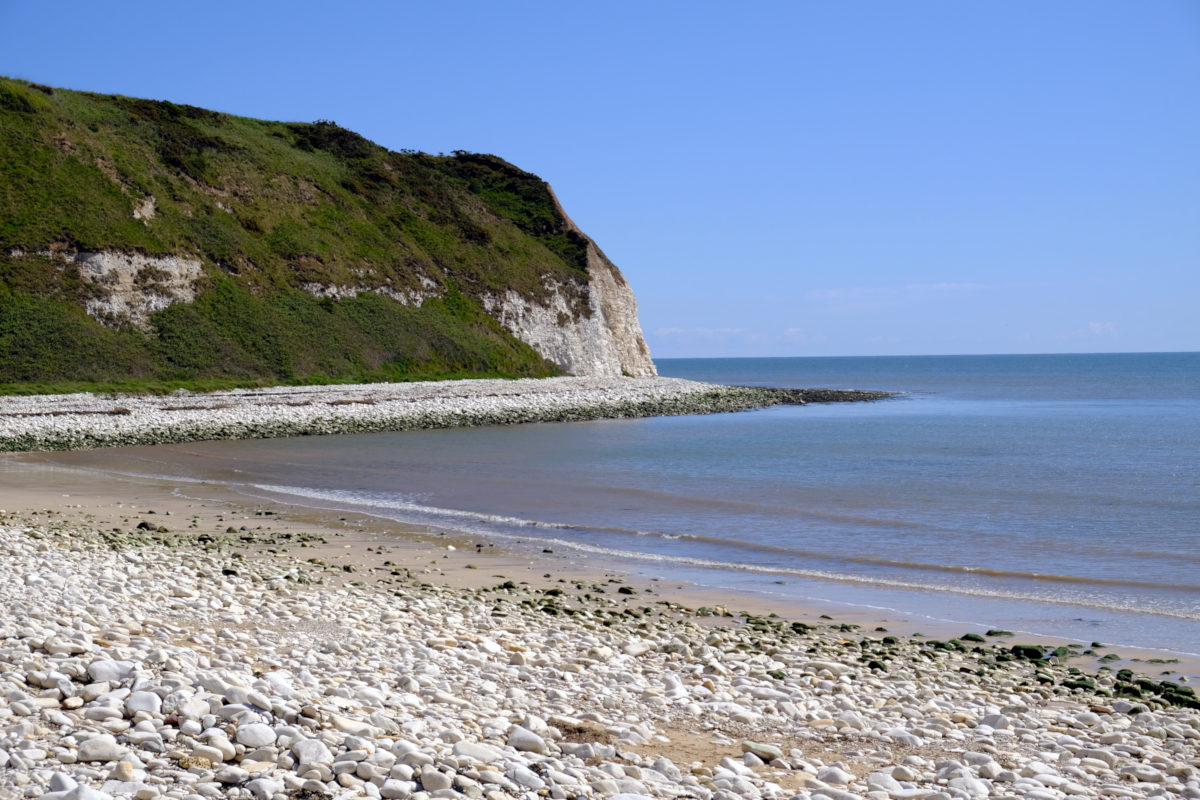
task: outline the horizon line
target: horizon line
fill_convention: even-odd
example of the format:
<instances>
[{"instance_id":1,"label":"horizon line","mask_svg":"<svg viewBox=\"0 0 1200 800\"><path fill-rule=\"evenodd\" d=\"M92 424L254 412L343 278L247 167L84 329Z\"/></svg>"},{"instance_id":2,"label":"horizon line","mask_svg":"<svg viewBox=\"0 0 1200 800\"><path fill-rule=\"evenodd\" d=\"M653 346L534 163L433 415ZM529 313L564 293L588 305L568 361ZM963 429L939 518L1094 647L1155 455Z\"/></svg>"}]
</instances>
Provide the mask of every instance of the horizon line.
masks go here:
<instances>
[{"instance_id":1,"label":"horizon line","mask_svg":"<svg viewBox=\"0 0 1200 800\"><path fill-rule=\"evenodd\" d=\"M1052 356L1177 355L1200 355L1200 350L1157 350L1153 351L1092 351L1013 353L970 353L882 354L808 355L790 355L692 356L672 356L652 357L653 361L664 360L733 360L744 359L843 358L943 358L966 357L1019 357Z\"/></svg>"}]
</instances>

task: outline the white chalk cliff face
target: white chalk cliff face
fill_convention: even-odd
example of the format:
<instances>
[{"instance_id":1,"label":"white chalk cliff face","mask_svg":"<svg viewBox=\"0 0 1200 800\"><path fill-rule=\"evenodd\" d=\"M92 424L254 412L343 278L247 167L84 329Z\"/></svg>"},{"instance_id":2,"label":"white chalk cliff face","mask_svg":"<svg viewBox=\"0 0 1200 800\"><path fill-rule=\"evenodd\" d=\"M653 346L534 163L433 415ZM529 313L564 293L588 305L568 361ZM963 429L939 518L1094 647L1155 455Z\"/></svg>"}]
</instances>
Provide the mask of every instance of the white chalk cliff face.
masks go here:
<instances>
[{"instance_id":1,"label":"white chalk cliff face","mask_svg":"<svg viewBox=\"0 0 1200 800\"><path fill-rule=\"evenodd\" d=\"M547 285L547 297L534 301L510 290L502 294L480 297L483 307L512 334L562 370L575 376L614 377L655 377L657 373L639 323L635 296L620 271L565 213L555 196L554 201L566 228L585 238L587 286ZM194 301L197 281L204 274L200 259L172 256L157 257L111 251L58 254L64 261L78 264L82 279L96 287L96 295L86 301L87 312L101 322L114 327L127 322L148 331L152 313L174 304ZM381 293L405 305L421 305L424 300L440 295L436 283L423 277L421 291L403 293L385 289L306 284L301 288L318 297L352 297L364 291ZM586 299L586 314L570 299L580 297L580 287Z\"/></svg>"},{"instance_id":2,"label":"white chalk cliff face","mask_svg":"<svg viewBox=\"0 0 1200 800\"><path fill-rule=\"evenodd\" d=\"M545 304L525 298L510 290L502 296L485 297L483 301L486 309L517 338L565 371L578 376L618 377L624 375L635 377L655 377L657 373L638 320L636 298L621 272L571 220L554 196L555 203L567 226L587 240L587 294L589 315L576 318L561 287L550 286L551 292Z\"/></svg>"},{"instance_id":3,"label":"white chalk cliff face","mask_svg":"<svg viewBox=\"0 0 1200 800\"><path fill-rule=\"evenodd\" d=\"M101 320L127 320L143 330L149 327L151 314L176 303L193 301L195 294L195 282L201 276L202 266L199 260L172 256L152 257L139 254L103 251L92 253L78 253L74 259L79 265L83 279L106 290L103 296L87 300L87 313Z\"/></svg>"},{"instance_id":4,"label":"white chalk cliff face","mask_svg":"<svg viewBox=\"0 0 1200 800\"><path fill-rule=\"evenodd\" d=\"M128 322L143 330L149 330L151 314L180 302L190 302L195 299L197 281L203 273L200 259L174 256L158 257L115 251L81 252L59 251L40 251L38 255L60 259L65 264L77 264L82 280L96 288L94 295L86 300L85 308L88 314L102 323L114 327ZM20 250L11 250L8 255L19 258L26 254Z\"/></svg>"}]
</instances>

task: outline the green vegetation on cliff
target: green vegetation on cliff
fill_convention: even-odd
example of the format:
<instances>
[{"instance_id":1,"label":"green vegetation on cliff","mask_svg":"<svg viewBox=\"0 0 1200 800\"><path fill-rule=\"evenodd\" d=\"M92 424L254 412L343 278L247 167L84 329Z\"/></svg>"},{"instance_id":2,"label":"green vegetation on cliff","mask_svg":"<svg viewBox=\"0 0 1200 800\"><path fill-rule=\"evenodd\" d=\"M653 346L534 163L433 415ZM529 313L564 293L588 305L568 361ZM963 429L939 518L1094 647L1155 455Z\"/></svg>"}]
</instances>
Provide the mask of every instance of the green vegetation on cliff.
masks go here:
<instances>
[{"instance_id":1,"label":"green vegetation on cliff","mask_svg":"<svg viewBox=\"0 0 1200 800\"><path fill-rule=\"evenodd\" d=\"M493 156L458 152L450 156L389 151L331 122L293 123L260 121L167 102L68 91L0 78L0 383L5 391L128 386L223 386L286 382L392 380L473 375L536 377L557 370L485 313L481 299L513 290L532 300L544 296L551 286L567 287L577 315L586 313L586 240L568 227L544 181ZM155 310L139 324L104 304L117 288L81 269L81 254L108 252L199 260L194 300ZM136 274L135 286L152 289L160 276L151 267Z\"/></svg>"}]
</instances>

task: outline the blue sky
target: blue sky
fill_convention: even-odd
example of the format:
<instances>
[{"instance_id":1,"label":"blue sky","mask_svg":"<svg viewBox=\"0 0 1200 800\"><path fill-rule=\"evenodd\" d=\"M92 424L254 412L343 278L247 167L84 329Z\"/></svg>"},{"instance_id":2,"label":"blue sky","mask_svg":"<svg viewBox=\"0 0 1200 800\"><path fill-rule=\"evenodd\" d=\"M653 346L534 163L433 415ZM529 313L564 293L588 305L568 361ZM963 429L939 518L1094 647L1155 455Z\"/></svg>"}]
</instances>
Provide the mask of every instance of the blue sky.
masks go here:
<instances>
[{"instance_id":1,"label":"blue sky","mask_svg":"<svg viewBox=\"0 0 1200 800\"><path fill-rule=\"evenodd\" d=\"M66 88L173 100L242 115L289 120L332 119L390 148L492 152L550 181L572 217L624 271L639 299L643 327L654 356L829 355L1200 350L1200 4L1190 0L1051 2L640 2L204 2L0 2L0 73Z\"/></svg>"}]
</instances>

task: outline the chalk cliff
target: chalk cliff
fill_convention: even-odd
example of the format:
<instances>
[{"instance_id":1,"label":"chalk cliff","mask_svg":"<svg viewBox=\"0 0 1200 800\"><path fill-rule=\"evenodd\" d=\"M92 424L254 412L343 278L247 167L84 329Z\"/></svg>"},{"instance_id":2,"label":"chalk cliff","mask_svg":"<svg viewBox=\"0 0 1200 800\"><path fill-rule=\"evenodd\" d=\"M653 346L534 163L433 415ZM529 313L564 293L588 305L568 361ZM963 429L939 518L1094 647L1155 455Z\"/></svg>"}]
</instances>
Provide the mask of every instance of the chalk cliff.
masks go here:
<instances>
[{"instance_id":1,"label":"chalk cliff","mask_svg":"<svg viewBox=\"0 0 1200 800\"><path fill-rule=\"evenodd\" d=\"M561 285L548 286L549 293L536 300L526 298L511 290L485 299L485 306L511 333L567 372L577 375L651 377L657 374L638 319L636 299L624 276L591 239L584 235L563 209L548 183L547 188L566 229L586 240L586 313L573 317L568 298Z\"/></svg>"},{"instance_id":2,"label":"chalk cliff","mask_svg":"<svg viewBox=\"0 0 1200 800\"><path fill-rule=\"evenodd\" d=\"M329 121L291 123L260 121L167 102L75 92L0 78L0 184L9 190L0 193L0 383L122 382L388 380L477 375L654 376L656 371L640 329L634 293L618 269L566 214L547 183L495 156L457 151L450 155L389 151Z\"/></svg>"}]
</instances>

